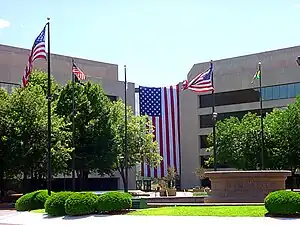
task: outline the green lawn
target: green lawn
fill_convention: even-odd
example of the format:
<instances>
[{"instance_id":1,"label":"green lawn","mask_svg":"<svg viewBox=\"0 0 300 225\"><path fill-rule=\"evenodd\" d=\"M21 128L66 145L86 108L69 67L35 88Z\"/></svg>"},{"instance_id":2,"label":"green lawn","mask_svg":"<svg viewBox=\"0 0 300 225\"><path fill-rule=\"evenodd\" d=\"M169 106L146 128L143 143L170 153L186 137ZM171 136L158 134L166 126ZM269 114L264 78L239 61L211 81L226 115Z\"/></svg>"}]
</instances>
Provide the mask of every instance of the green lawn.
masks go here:
<instances>
[{"instance_id":1,"label":"green lawn","mask_svg":"<svg viewBox=\"0 0 300 225\"><path fill-rule=\"evenodd\" d=\"M195 192L194 191L193 196L207 196L207 193L205 192Z\"/></svg>"},{"instance_id":2,"label":"green lawn","mask_svg":"<svg viewBox=\"0 0 300 225\"><path fill-rule=\"evenodd\" d=\"M45 209L38 209L34 210L30 211L30 212L37 213L45 213Z\"/></svg>"},{"instance_id":3,"label":"green lawn","mask_svg":"<svg viewBox=\"0 0 300 225\"><path fill-rule=\"evenodd\" d=\"M155 208L143 209L135 211L130 212L126 215L130 215L159 216L209 216L232 217L263 217L267 211L264 206L195 206L185 207L180 206L176 207L169 207ZM35 210L30 211L36 213L45 213L45 209L39 209Z\"/></svg>"},{"instance_id":4,"label":"green lawn","mask_svg":"<svg viewBox=\"0 0 300 225\"><path fill-rule=\"evenodd\" d=\"M209 216L232 217L263 217L267 211L264 206L197 206L183 207L180 206L176 207L169 207L155 208L145 209L134 211L129 213L129 215L135 215L156 216Z\"/></svg>"}]
</instances>

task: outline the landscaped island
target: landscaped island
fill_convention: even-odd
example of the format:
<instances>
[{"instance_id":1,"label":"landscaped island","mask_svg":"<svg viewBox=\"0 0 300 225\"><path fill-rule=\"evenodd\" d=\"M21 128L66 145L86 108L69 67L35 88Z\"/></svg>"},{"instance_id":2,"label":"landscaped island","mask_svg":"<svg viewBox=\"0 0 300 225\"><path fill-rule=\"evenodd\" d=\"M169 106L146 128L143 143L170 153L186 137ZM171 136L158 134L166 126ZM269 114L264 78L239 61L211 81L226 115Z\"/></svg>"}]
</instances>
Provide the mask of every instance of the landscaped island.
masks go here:
<instances>
[{"instance_id":1,"label":"landscaped island","mask_svg":"<svg viewBox=\"0 0 300 225\"><path fill-rule=\"evenodd\" d=\"M134 210L136 211L130 210L132 206L132 198L131 194L117 191L113 192L109 192L99 195L92 193L63 192L53 193L49 197L46 190L42 190L23 195L16 203L16 209L19 211L29 211L46 213L51 216L64 216L66 215L73 216L95 214L115 214L142 215L156 216L160 215L185 216L216 216L239 217L261 217L266 215L273 216L289 217L299 216L300 208L300 194L295 192L282 190L270 193L265 199L265 205L231 206L206 206L186 207L180 206Z\"/></svg>"}]
</instances>

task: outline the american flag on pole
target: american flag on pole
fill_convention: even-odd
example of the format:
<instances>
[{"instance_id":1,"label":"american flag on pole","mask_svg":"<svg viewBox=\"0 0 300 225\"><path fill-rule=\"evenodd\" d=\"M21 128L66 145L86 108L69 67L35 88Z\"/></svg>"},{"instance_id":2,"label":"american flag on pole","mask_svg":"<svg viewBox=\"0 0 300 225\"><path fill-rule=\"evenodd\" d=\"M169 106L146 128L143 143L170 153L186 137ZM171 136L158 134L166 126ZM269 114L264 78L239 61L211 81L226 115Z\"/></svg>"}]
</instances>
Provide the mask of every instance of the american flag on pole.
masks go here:
<instances>
[{"instance_id":1,"label":"american flag on pole","mask_svg":"<svg viewBox=\"0 0 300 225\"><path fill-rule=\"evenodd\" d=\"M80 80L85 80L86 78L85 74L81 71L83 70L80 70L78 66L73 62L72 71L73 75L75 75L75 82L76 80L76 79L82 81Z\"/></svg>"},{"instance_id":2,"label":"american flag on pole","mask_svg":"<svg viewBox=\"0 0 300 225\"><path fill-rule=\"evenodd\" d=\"M213 69L213 65L211 61L209 68L203 72L202 72L196 76L190 81L187 80L183 81L183 88L181 89L185 90L188 89L195 92L201 92L214 91L213 82L212 84Z\"/></svg>"},{"instance_id":3,"label":"american flag on pole","mask_svg":"<svg viewBox=\"0 0 300 225\"><path fill-rule=\"evenodd\" d=\"M146 164L141 164L141 175L145 177L152 177L159 178L167 176L167 169L170 167L175 169L178 174L180 174L180 161L181 157L180 146L180 125L179 102L179 85L174 86L154 88L156 87L139 87L139 95L140 115L148 115L154 127L154 139L158 142L160 153L163 159L157 168L150 168L150 166Z\"/></svg>"},{"instance_id":4,"label":"american flag on pole","mask_svg":"<svg viewBox=\"0 0 300 225\"><path fill-rule=\"evenodd\" d=\"M37 59L47 59L46 56L45 40L45 36L46 26L45 26L42 31L37 37L32 47L31 51L29 55L28 61L23 74L22 81L23 87L27 86L27 85L29 81L29 77L32 71L33 67L33 62Z\"/></svg>"}]
</instances>

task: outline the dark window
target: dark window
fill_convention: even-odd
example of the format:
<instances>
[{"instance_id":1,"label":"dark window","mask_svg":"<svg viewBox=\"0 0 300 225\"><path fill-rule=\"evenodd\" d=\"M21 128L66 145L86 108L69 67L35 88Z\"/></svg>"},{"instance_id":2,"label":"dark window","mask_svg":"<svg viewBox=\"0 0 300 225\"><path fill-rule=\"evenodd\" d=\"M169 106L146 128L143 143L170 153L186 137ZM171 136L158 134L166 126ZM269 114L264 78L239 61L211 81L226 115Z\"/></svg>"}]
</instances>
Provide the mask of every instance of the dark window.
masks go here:
<instances>
[{"instance_id":1,"label":"dark window","mask_svg":"<svg viewBox=\"0 0 300 225\"><path fill-rule=\"evenodd\" d=\"M232 117L236 117L240 119L242 119L243 116L249 112L253 113L257 113L259 116L260 111L261 110L257 109L256 110L242 111L235 112L221 113L218 114L218 122L219 120L221 121L228 118ZM206 128L213 127L213 123L211 114L207 114L209 115L203 115L199 116L200 118L200 128ZM263 109L263 115L272 111L274 109L270 108L268 109Z\"/></svg>"},{"instance_id":2,"label":"dark window","mask_svg":"<svg viewBox=\"0 0 300 225\"><path fill-rule=\"evenodd\" d=\"M109 101L113 101L111 102L117 101L117 96L115 96L107 95L107 97L111 100Z\"/></svg>"},{"instance_id":3,"label":"dark window","mask_svg":"<svg viewBox=\"0 0 300 225\"><path fill-rule=\"evenodd\" d=\"M215 96L215 106L228 105L246 103L255 102L259 102L259 89L248 89L246 90L232 91L228 92L216 93ZM271 100L282 99L293 98L300 94L300 83L294 83L292 84L288 84L272 86L262 88L262 97L264 101ZM199 108L212 107L212 94L208 94L204 95L197 96L199 97Z\"/></svg>"},{"instance_id":4,"label":"dark window","mask_svg":"<svg viewBox=\"0 0 300 225\"><path fill-rule=\"evenodd\" d=\"M200 148L208 148L209 146L207 139L208 136L206 135L200 135L199 138L200 144Z\"/></svg>"},{"instance_id":5,"label":"dark window","mask_svg":"<svg viewBox=\"0 0 300 225\"><path fill-rule=\"evenodd\" d=\"M216 106L237 104L246 103L259 101L259 91L255 89L249 89L245 90L233 91L228 92L216 93L215 96L215 104ZM209 94L205 95L200 95L199 98L200 104L200 108L211 107L212 105L212 94Z\"/></svg>"}]
</instances>

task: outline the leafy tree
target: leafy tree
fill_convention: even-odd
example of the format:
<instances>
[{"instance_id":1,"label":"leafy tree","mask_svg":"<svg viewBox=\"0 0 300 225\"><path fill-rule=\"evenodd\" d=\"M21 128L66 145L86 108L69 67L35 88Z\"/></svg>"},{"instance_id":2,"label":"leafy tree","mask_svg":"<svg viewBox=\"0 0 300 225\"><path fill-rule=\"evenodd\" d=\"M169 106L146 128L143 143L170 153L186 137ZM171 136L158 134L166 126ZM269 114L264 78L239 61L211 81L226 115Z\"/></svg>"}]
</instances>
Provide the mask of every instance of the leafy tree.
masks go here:
<instances>
[{"instance_id":1,"label":"leafy tree","mask_svg":"<svg viewBox=\"0 0 300 225\"><path fill-rule=\"evenodd\" d=\"M253 169L257 169L261 162L261 147L260 118L255 114L247 113L240 121L237 117L232 117L223 121L218 121L216 127L217 157L217 163L222 164L230 165L232 167L245 170ZM212 134L210 134L208 138L210 144L212 145ZM211 156L209 162L211 164L213 160L213 156ZM212 151L213 147L209 147L209 151Z\"/></svg>"},{"instance_id":2,"label":"leafy tree","mask_svg":"<svg viewBox=\"0 0 300 225\"><path fill-rule=\"evenodd\" d=\"M157 142L153 141L154 136L151 132L153 129L153 127L147 116L135 116L132 111L130 107L127 107L127 116L128 120L127 127L127 131L128 169L135 167L139 163L145 162L152 166L157 166L162 159L159 153ZM126 159L125 154L125 107L124 103L120 100L111 103L110 109L111 125L114 135L113 149L117 154L117 159L115 164L115 168L119 171L124 185L128 182L125 177L125 171L126 167L125 160Z\"/></svg>"},{"instance_id":3,"label":"leafy tree","mask_svg":"<svg viewBox=\"0 0 300 225\"><path fill-rule=\"evenodd\" d=\"M43 91L45 96L49 95L48 94L48 73L45 72L40 70L35 69L32 72L29 79L29 86L39 86L41 87ZM51 91L52 101L54 102L58 97L60 92L60 88L59 84L55 81L54 77L51 74L51 80L50 78L51 84Z\"/></svg>"},{"instance_id":4,"label":"leafy tree","mask_svg":"<svg viewBox=\"0 0 300 225\"><path fill-rule=\"evenodd\" d=\"M8 102L8 94L4 89L0 88L0 197L3 197L4 193L4 179L5 173L8 169L10 164L13 159L12 157L8 157L8 153L9 153L7 145L7 136L9 129L9 125L7 116L8 114L7 108Z\"/></svg>"},{"instance_id":5,"label":"leafy tree","mask_svg":"<svg viewBox=\"0 0 300 225\"><path fill-rule=\"evenodd\" d=\"M100 85L89 82L83 85L76 83L74 85L74 91L76 112L75 115L75 162L77 175L80 179L80 183L82 187L83 181L88 178L88 174L92 171L97 171L100 175L113 173L113 164L116 158L116 154L112 150L113 136L109 121L109 100L100 86ZM72 82L70 82L64 86L59 97L56 110L57 114L61 116L69 125L68 130L72 132Z\"/></svg>"},{"instance_id":6,"label":"leafy tree","mask_svg":"<svg viewBox=\"0 0 300 225\"><path fill-rule=\"evenodd\" d=\"M44 178L47 171L47 143L48 139L47 118L47 100L45 97L44 92L41 86L31 84L25 88L15 89L13 93L9 96L7 109L8 115L8 125L10 128L7 138L7 144L9 149L10 155L14 156L14 161L10 163L11 168L10 173L14 175L24 174L23 175L24 182L30 176L31 180ZM70 158L70 153L72 149L69 145L70 136L70 132L65 130L66 125L65 122L54 113L55 106L55 102L53 102L51 115L52 121L52 141L51 145L52 165L53 174L55 175L64 171L67 165L66 163Z\"/></svg>"},{"instance_id":7,"label":"leafy tree","mask_svg":"<svg viewBox=\"0 0 300 225\"><path fill-rule=\"evenodd\" d=\"M282 110L276 109L270 114L266 117L265 122L267 128L266 132L268 137L269 153L268 157L270 160L269 164L272 168L281 169L290 169L294 175L297 168L300 168L300 129L300 96L298 96L295 102L287 107L286 110Z\"/></svg>"}]
</instances>

